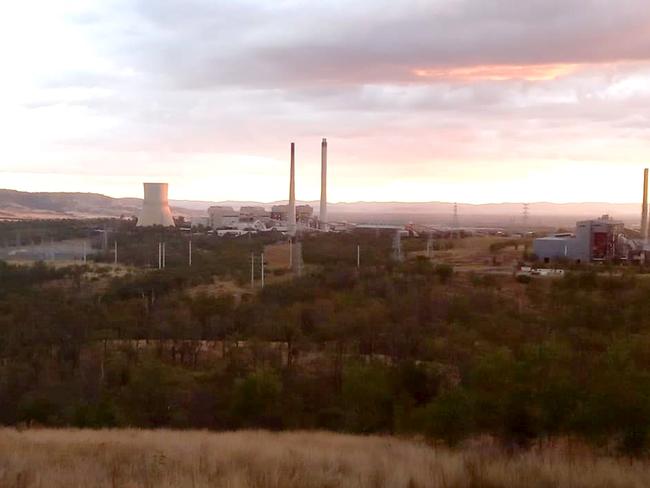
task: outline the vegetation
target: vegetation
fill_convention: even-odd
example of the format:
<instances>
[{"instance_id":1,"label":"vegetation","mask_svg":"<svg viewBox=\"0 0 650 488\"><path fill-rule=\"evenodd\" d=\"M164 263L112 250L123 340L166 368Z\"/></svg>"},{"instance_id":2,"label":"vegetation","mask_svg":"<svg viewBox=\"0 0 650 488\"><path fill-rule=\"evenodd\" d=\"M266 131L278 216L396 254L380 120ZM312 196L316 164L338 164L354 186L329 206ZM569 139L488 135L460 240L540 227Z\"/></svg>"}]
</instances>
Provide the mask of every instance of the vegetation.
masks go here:
<instances>
[{"instance_id":1,"label":"vegetation","mask_svg":"<svg viewBox=\"0 0 650 488\"><path fill-rule=\"evenodd\" d=\"M0 421L4 425L38 424L63 427L122 427L320 429L359 433L422 435L454 445L481 434L499 439L507 448L528 447L542 439L564 436L581 438L605 450L643 456L650 443L650 282L642 275L614 272L574 271L559 279L516 279L511 276L457 273L450 266L420 257L400 263L391 261L390 235L317 235L303 241L306 272L300 277L281 276L261 290L244 289L251 252L260 252L272 238L221 239L209 235L197 240L197 264L189 268L180 261L163 270L136 268L121 276L109 275L94 265L53 268L40 264L31 267L0 264ZM148 230L125 241L125 260L153 241ZM239 281L236 290L206 291L198 287L216 278ZM366 251L357 270L355 241Z\"/></svg>"},{"instance_id":2,"label":"vegetation","mask_svg":"<svg viewBox=\"0 0 650 488\"><path fill-rule=\"evenodd\" d=\"M6 429L0 431L0 486L11 488L30 488L40 486L55 488L73 488L91 486L99 488L130 487L203 488L218 486L242 488L313 488L330 487L443 488L489 487L512 488L643 488L650 477L649 464L599 457L579 445L568 443L550 444L513 457L489 444L474 444L458 451L385 437L358 437L325 433L286 433L250 432L222 433L128 430L124 431L30 430L21 432Z\"/></svg>"}]
</instances>

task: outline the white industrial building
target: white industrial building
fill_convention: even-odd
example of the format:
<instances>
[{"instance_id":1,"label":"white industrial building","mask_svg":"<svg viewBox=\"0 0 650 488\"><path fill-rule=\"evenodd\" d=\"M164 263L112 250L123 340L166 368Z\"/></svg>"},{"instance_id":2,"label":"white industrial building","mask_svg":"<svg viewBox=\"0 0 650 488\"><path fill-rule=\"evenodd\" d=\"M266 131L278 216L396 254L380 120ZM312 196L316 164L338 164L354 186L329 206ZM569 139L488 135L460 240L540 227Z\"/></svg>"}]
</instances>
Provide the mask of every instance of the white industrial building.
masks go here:
<instances>
[{"instance_id":1,"label":"white industrial building","mask_svg":"<svg viewBox=\"0 0 650 488\"><path fill-rule=\"evenodd\" d=\"M235 211L232 207L226 206L213 206L208 209L209 222L209 226L214 229L227 228L239 222L239 212Z\"/></svg>"},{"instance_id":2,"label":"white industrial building","mask_svg":"<svg viewBox=\"0 0 650 488\"><path fill-rule=\"evenodd\" d=\"M306 224L313 218L314 210L310 205L304 204L304 205L295 205L296 221ZM271 219L284 222L288 221L289 205L273 205L270 215Z\"/></svg>"},{"instance_id":3,"label":"white industrial building","mask_svg":"<svg viewBox=\"0 0 650 488\"><path fill-rule=\"evenodd\" d=\"M241 206L239 213L239 217L240 221L253 221L257 219L266 218L270 216L269 212L262 206Z\"/></svg>"}]
</instances>

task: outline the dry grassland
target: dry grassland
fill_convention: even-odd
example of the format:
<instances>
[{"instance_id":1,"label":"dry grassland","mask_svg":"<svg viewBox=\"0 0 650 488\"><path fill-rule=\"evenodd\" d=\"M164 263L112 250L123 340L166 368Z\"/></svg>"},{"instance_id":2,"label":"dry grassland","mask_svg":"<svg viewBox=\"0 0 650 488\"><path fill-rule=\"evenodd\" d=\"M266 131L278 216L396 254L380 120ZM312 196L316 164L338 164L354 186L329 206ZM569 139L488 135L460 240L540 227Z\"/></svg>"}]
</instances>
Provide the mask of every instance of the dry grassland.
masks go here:
<instances>
[{"instance_id":1,"label":"dry grassland","mask_svg":"<svg viewBox=\"0 0 650 488\"><path fill-rule=\"evenodd\" d=\"M232 295L238 303L242 296L242 295L249 292L251 290L238 285L235 281L229 280L220 280L214 277L212 283L203 284L195 286L186 290L187 293L190 297L195 298L200 295L219 296Z\"/></svg>"},{"instance_id":2,"label":"dry grassland","mask_svg":"<svg viewBox=\"0 0 650 488\"><path fill-rule=\"evenodd\" d=\"M273 244L265 246L264 251L266 265L268 270L283 269L289 269L290 257L289 244L284 242L282 243Z\"/></svg>"},{"instance_id":3,"label":"dry grassland","mask_svg":"<svg viewBox=\"0 0 650 488\"><path fill-rule=\"evenodd\" d=\"M650 464L646 462L600 458L588 453L556 448L511 456L486 448L467 448L462 451L451 451L387 437L359 437L326 433L283 433L253 432L221 433L129 430L26 430L2 429L0 433L0 487L67 487L129 488L142 487L178 488L229 487L288 488L365 487L532 488L647 487L650 480Z\"/></svg>"}]
</instances>

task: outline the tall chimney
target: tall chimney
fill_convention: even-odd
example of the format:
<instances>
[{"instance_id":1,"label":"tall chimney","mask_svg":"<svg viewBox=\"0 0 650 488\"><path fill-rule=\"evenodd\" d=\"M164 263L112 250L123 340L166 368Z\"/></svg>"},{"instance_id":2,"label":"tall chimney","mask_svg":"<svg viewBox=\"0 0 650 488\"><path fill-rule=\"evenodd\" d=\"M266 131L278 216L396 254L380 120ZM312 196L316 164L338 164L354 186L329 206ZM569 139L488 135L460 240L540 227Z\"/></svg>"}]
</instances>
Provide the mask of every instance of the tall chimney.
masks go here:
<instances>
[{"instance_id":1,"label":"tall chimney","mask_svg":"<svg viewBox=\"0 0 650 488\"><path fill-rule=\"evenodd\" d=\"M641 237L645 242L648 237L648 175L649 171L647 167L644 171L643 196L643 202L641 224Z\"/></svg>"},{"instance_id":2,"label":"tall chimney","mask_svg":"<svg viewBox=\"0 0 650 488\"><path fill-rule=\"evenodd\" d=\"M327 140L323 137L321 149L321 192L319 216L320 226L321 230L327 230L327 155Z\"/></svg>"},{"instance_id":3,"label":"tall chimney","mask_svg":"<svg viewBox=\"0 0 650 488\"><path fill-rule=\"evenodd\" d=\"M296 211L295 188L295 145L292 141L291 146L291 155L290 178L289 200L287 216L288 222L287 228L289 236L295 236L296 232Z\"/></svg>"}]
</instances>

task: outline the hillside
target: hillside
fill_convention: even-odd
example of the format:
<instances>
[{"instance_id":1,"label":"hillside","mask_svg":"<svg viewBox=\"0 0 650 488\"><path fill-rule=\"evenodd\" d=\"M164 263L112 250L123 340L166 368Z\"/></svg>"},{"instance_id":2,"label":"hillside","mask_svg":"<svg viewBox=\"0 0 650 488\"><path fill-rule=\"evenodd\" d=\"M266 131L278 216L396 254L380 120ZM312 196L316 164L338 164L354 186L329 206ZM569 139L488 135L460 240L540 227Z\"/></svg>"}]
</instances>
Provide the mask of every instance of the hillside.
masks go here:
<instances>
[{"instance_id":1,"label":"hillside","mask_svg":"<svg viewBox=\"0 0 650 488\"><path fill-rule=\"evenodd\" d=\"M17 430L0 429L0 486L22 488L45 486L52 488L92 486L97 488L128 487L204 488L218 486L237 488L318 488L324 487L359 488L443 488L479 487L526 488L603 488L608 487L633 488L645 486L650 476L650 466L647 461L631 463L623 459L598 457L577 445L557 444L512 457L487 444L456 450L433 448L421 443L388 437L366 437L314 432L274 433L251 431L225 433L130 430L93 431L87 430Z\"/></svg>"},{"instance_id":2,"label":"hillside","mask_svg":"<svg viewBox=\"0 0 650 488\"><path fill-rule=\"evenodd\" d=\"M88 193L77 193L51 192L35 193L4 189L0 189L0 219L51 219L74 218L121 217L137 216L142 206L142 200L137 198L114 198L100 194ZM191 209L173 206L172 209L176 215L191 215L197 213Z\"/></svg>"},{"instance_id":3,"label":"hillside","mask_svg":"<svg viewBox=\"0 0 650 488\"><path fill-rule=\"evenodd\" d=\"M0 188L0 219L62 218L116 217L137 215L142 204L140 198L112 198L101 194L85 193L33 193ZM342 202L329 204L330 219L360 222L380 222L403 223L410 222L450 224L455 203L443 202ZM536 202L530 204L530 225L571 225L576 219L596 217L607 213L632 225L636 225L640 212L640 203L613 203L601 202L567 203ZM521 203L500 203L476 204L458 203L459 221L461 225L506 225L521 222L523 208ZM286 203L286 201L267 202L245 201L213 201L171 200L172 211L177 215L190 216L203 216L211 205L224 205L236 208L252 205L263 206L269 209L273 205ZM300 201L312 206L318 211L319 201Z\"/></svg>"}]
</instances>

